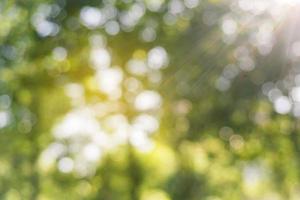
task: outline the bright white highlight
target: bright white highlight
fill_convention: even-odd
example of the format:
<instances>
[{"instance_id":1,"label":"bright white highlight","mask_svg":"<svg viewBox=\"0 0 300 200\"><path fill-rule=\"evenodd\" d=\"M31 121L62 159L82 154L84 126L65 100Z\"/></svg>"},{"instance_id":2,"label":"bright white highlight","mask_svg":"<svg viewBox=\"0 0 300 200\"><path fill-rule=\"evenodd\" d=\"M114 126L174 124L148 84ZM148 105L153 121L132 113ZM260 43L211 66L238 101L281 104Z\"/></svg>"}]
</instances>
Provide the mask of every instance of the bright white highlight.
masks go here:
<instances>
[{"instance_id":1,"label":"bright white highlight","mask_svg":"<svg viewBox=\"0 0 300 200\"><path fill-rule=\"evenodd\" d=\"M111 57L108 51L104 48L96 48L91 51L90 58L91 62L93 66L96 70L106 68L110 66L111 62Z\"/></svg>"},{"instance_id":2,"label":"bright white highlight","mask_svg":"<svg viewBox=\"0 0 300 200\"><path fill-rule=\"evenodd\" d=\"M230 19L225 19L222 24L222 29L225 34L230 35L235 34L237 30L237 24L234 20Z\"/></svg>"},{"instance_id":3,"label":"bright white highlight","mask_svg":"<svg viewBox=\"0 0 300 200\"><path fill-rule=\"evenodd\" d=\"M6 111L1 111L0 114L0 128L3 128L9 124L10 118L9 113Z\"/></svg>"},{"instance_id":4,"label":"bright white highlight","mask_svg":"<svg viewBox=\"0 0 300 200\"><path fill-rule=\"evenodd\" d=\"M150 68L155 69L159 69L166 66L168 63L168 55L164 48L162 47L156 47L152 49L151 49L148 54L148 64Z\"/></svg>"},{"instance_id":5,"label":"bright white highlight","mask_svg":"<svg viewBox=\"0 0 300 200\"><path fill-rule=\"evenodd\" d=\"M87 145L86 145L83 150L83 153L85 157L88 161L94 161L92 162L98 161L101 155L101 151L99 147L99 146L96 145L92 143Z\"/></svg>"},{"instance_id":6,"label":"bright white highlight","mask_svg":"<svg viewBox=\"0 0 300 200\"><path fill-rule=\"evenodd\" d=\"M293 89L292 87L291 94L291 95L294 101L300 102L300 87L294 87Z\"/></svg>"},{"instance_id":7,"label":"bright white highlight","mask_svg":"<svg viewBox=\"0 0 300 200\"><path fill-rule=\"evenodd\" d=\"M288 97L284 96L282 96L278 98L274 101L274 107L276 112L280 114L286 114L290 112L292 107L291 101L290 101Z\"/></svg>"},{"instance_id":8,"label":"bright white highlight","mask_svg":"<svg viewBox=\"0 0 300 200\"><path fill-rule=\"evenodd\" d=\"M154 117L150 115L146 114L141 114L143 115L139 115L134 121L133 126L137 128L138 129L143 130L143 131L151 133L157 130L159 125L157 119Z\"/></svg>"},{"instance_id":9,"label":"bright white highlight","mask_svg":"<svg viewBox=\"0 0 300 200\"><path fill-rule=\"evenodd\" d=\"M74 163L72 159L68 157L63 157L65 158L60 159L58 163L58 168L61 172L65 173L69 173L72 172L72 171L74 167Z\"/></svg>"},{"instance_id":10,"label":"bright white highlight","mask_svg":"<svg viewBox=\"0 0 300 200\"><path fill-rule=\"evenodd\" d=\"M139 110L148 110L155 109L159 108L159 107L161 103L161 97L157 92L148 90L149 91L144 91L137 96L135 100L135 107Z\"/></svg>"},{"instance_id":11,"label":"bright white highlight","mask_svg":"<svg viewBox=\"0 0 300 200\"><path fill-rule=\"evenodd\" d=\"M93 29L103 24L105 21L100 9L92 7L87 6L87 7L82 8L80 12L80 18L83 24L87 27L91 29Z\"/></svg>"},{"instance_id":12,"label":"bright white highlight","mask_svg":"<svg viewBox=\"0 0 300 200\"><path fill-rule=\"evenodd\" d=\"M107 94L112 94L110 95L116 96L113 94L119 93L120 87L119 89L122 80L123 78L123 72L118 68L107 68L109 69L104 69L97 72L97 78L99 89Z\"/></svg>"},{"instance_id":13,"label":"bright white highlight","mask_svg":"<svg viewBox=\"0 0 300 200\"><path fill-rule=\"evenodd\" d=\"M66 59L67 55L67 50L63 47L57 47L53 49L52 54L53 58L58 61L62 61Z\"/></svg>"}]
</instances>

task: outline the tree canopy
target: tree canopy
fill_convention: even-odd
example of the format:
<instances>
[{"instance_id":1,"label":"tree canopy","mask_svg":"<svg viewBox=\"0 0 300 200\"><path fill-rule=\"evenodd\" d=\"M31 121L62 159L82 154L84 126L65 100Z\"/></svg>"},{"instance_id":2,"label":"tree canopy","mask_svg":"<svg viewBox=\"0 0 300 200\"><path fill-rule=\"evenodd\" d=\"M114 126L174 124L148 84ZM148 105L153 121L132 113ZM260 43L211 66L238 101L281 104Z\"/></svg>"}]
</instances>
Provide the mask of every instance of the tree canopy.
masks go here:
<instances>
[{"instance_id":1,"label":"tree canopy","mask_svg":"<svg viewBox=\"0 0 300 200\"><path fill-rule=\"evenodd\" d=\"M0 199L16 200L20 199L37 200L67 199L110 200L270 200L300 199L300 126L298 120L300 116L300 33L298 29L300 21L298 0L185 0L0 0Z\"/></svg>"}]
</instances>

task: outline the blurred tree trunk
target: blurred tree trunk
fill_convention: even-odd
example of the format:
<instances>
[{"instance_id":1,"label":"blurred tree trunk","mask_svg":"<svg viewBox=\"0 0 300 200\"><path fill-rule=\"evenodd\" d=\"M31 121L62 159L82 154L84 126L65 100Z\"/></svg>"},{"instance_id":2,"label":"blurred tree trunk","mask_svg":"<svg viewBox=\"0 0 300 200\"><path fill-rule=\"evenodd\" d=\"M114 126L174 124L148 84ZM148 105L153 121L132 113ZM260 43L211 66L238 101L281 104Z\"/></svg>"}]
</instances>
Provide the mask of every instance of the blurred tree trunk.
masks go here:
<instances>
[{"instance_id":1,"label":"blurred tree trunk","mask_svg":"<svg viewBox=\"0 0 300 200\"><path fill-rule=\"evenodd\" d=\"M140 192L140 188L141 184L143 181L143 176L141 167L138 160L137 159L134 151L134 147L132 147L129 143L128 145L128 173L130 177L131 182L130 189L130 199L133 200L139 200Z\"/></svg>"}]
</instances>

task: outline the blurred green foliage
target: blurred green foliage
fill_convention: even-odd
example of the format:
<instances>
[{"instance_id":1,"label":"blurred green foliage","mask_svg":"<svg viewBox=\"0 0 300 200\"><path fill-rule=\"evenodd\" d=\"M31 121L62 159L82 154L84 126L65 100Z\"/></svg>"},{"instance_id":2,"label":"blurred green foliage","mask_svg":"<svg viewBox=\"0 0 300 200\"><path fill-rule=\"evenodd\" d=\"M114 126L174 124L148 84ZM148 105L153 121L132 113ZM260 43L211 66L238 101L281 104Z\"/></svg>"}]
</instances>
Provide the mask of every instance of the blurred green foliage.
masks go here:
<instances>
[{"instance_id":1,"label":"blurred green foliage","mask_svg":"<svg viewBox=\"0 0 300 200\"><path fill-rule=\"evenodd\" d=\"M297 38L294 34L286 44L285 32L290 26L289 20L276 21L266 2L259 7L247 7L245 1L229 0L58 0L0 0L0 199L16 200L21 199L39 200L62 199L133 200L255 200L300 199L300 147L297 102L292 102L291 91L296 91L293 81L299 71L297 67L298 61L287 56L284 52ZM299 53L294 45L294 54Z\"/></svg>"}]
</instances>

